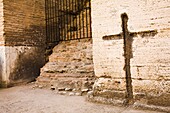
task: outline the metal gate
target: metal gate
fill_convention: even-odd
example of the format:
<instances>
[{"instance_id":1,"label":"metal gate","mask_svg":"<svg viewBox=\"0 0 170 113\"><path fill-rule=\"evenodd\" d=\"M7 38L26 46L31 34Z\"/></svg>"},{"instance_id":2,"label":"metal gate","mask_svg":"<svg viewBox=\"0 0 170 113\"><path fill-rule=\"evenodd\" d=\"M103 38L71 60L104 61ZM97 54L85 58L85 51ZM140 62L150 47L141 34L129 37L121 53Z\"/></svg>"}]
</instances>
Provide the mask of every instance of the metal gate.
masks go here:
<instances>
[{"instance_id":1,"label":"metal gate","mask_svg":"<svg viewBox=\"0 0 170 113\"><path fill-rule=\"evenodd\" d=\"M55 43L61 41L73 40L85 38L90 38L92 37L91 28L91 0L45 0L46 21L46 31L47 43Z\"/></svg>"}]
</instances>

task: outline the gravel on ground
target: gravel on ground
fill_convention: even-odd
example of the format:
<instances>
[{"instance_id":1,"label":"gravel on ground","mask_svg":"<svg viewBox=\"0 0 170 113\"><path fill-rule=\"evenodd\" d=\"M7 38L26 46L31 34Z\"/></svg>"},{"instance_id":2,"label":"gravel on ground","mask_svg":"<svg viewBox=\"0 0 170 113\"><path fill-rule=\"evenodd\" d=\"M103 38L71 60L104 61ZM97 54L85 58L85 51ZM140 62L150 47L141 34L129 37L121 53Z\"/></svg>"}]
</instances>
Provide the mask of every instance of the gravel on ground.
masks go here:
<instances>
[{"instance_id":1,"label":"gravel on ground","mask_svg":"<svg viewBox=\"0 0 170 113\"><path fill-rule=\"evenodd\" d=\"M31 83L30 85L26 85L18 86L6 89L0 89L0 113L162 113L160 112L153 111L136 109L129 107L122 107L107 105L100 104L94 103L87 102L84 96L69 96L59 95L54 91L49 90L47 89L43 89L33 88Z\"/></svg>"}]
</instances>

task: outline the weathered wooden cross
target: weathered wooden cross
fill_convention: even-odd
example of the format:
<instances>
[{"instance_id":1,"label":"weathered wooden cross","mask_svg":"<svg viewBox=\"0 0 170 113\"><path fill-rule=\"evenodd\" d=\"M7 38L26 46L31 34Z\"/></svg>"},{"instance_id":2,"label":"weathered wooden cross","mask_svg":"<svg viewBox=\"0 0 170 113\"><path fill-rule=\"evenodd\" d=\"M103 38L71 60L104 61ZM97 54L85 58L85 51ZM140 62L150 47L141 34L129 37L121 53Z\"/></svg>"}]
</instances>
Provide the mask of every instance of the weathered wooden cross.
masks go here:
<instances>
[{"instance_id":1,"label":"weathered wooden cross","mask_svg":"<svg viewBox=\"0 0 170 113\"><path fill-rule=\"evenodd\" d=\"M135 36L140 35L143 37L149 36L153 36L157 34L157 30L152 30L136 32L129 32L128 29L127 25L128 19L128 15L125 13L124 12L121 16L122 22L122 33L114 35L110 35L106 36L103 37L103 40L110 40L123 39L124 41L124 52L125 64L124 68L126 75L126 99L127 99L125 103L125 104L129 104L133 103L133 99L132 82L130 66L130 59L133 57L132 48L133 37L137 37Z\"/></svg>"}]
</instances>

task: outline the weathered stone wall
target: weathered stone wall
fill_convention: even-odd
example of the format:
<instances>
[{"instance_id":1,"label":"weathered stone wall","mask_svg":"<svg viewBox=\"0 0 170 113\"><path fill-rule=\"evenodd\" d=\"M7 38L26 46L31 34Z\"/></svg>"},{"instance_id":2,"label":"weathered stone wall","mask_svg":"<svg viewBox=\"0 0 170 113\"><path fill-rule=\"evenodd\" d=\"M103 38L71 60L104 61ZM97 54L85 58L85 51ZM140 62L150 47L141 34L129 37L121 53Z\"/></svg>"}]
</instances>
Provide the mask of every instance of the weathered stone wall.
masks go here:
<instances>
[{"instance_id":1,"label":"weathered stone wall","mask_svg":"<svg viewBox=\"0 0 170 113\"><path fill-rule=\"evenodd\" d=\"M133 93L135 100L145 104L148 104L164 106L170 106L170 95L169 91L170 87L169 80L170 75L169 70L169 62L170 56L169 52L170 40L170 25L169 18L170 7L169 9L170 1L168 0L130 0L126 1L120 0L109 0L104 2L101 0L92 1L92 19L93 47L94 65L95 73L98 78L95 83L93 95L97 98L98 97L103 97L117 100L116 99L124 101L127 89L126 84L125 73L124 68L125 64L124 57L124 43L122 35L116 35L122 32L121 14L125 12L129 16L128 25L128 30L133 33L136 32L136 35L131 37L132 39L132 55L130 67L132 80L133 89ZM105 39L102 37L107 35L115 35L118 37L113 39L111 38ZM150 33L151 30L155 30L155 34ZM146 31L143 34L139 31ZM115 103L113 101L109 103Z\"/></svg>"},{"instance_id":2,"label":"weathered stone wall","mask_svg":"<svg viewBox=\"0 0 170 113\"><path fill-rule=\"evenodd\" d=\"M38 0L32 1L28 0L22 1L24 0L19 0L11 2L10 0L5 0L4 3L4 17L5 23L4 21L5 26L4 27L5 35L6 45L11 46L16 46L14 45L21 46L35 46L42 45L44 44L44 40L45 20L44 21L45 17L44 10L45 4L44 0Z\"/></svg>"},{"instance_id":3,"label":"weathered stone wall","mask_svg":"<svg viewBox=\"0 0 170 113\"><path fill-rule=\"evenodd\" d=\"M45 5L44 6L45 2L44 0L36 0L32 1L28 0L19 0L15 1L5 0L3 2L3 13L4 23L3 21L4 26L3 28L5 33L3 36L5 40L5 50L4 52L5 56L5 60L2 62L5 62L6 67L4 68L5 72L5 74L3 74L3 78L4 78L8 85L11 85L19 83L27 82L32 80L39 75L39 70L43 65L45 62L45 55L44 57L45 51L45 13L44 9Z\"/></svg>"},{"instance_id":4,"label":"weathered stone wall","mask_svg":"<svg viewBox=\"0 0 170 113\"><path fill-rule=\"evenodd\" d=\"M55 89L58 90L62 89L67 91L67 89L70 89L72 91L80 91L86 89L87 89L87 91L92 89L92 85L94 82L94 70L92 52L92 39L82 39L78 40L73 40L61 42L53 48L53 52L49 57L49 62L41 69L41 73L39 77L37 78L37 82L39 85L40 86L51 86Z\"/></svg>"}]
</instances>

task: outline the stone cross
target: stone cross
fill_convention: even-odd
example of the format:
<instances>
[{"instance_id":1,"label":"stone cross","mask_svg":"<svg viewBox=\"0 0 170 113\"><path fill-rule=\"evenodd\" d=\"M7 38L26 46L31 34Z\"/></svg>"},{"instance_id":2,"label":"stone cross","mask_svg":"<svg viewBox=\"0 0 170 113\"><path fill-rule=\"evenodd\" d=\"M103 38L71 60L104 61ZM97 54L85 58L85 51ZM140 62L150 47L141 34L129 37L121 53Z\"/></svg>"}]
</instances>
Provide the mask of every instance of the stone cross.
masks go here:
<instances>
[{"instance_id":1,"label":"stone cross","mask_svg":"<svg viewBox=\"0 0 170 113\"><path fill-rule=\"evenodd\" d=\"M122 24L122 33L114 35L104 36L103 35L103 40L110 40L123 39L124 41L124 53L125 63L124 70L126 74L126 99L127 99L125 103L126 104L131 104L133 103L133 99L132 82L130 66L130 60L133 56L132 49L133 36L134 37L138 35L141 35L143 37L149 36L153 36L157 34L157 30L152 30L136 32L129 32L128 29L127 25L128 19L128 15L126 13L122 13L124 14L121 14Z\"/></svg>"}]
</instances>

